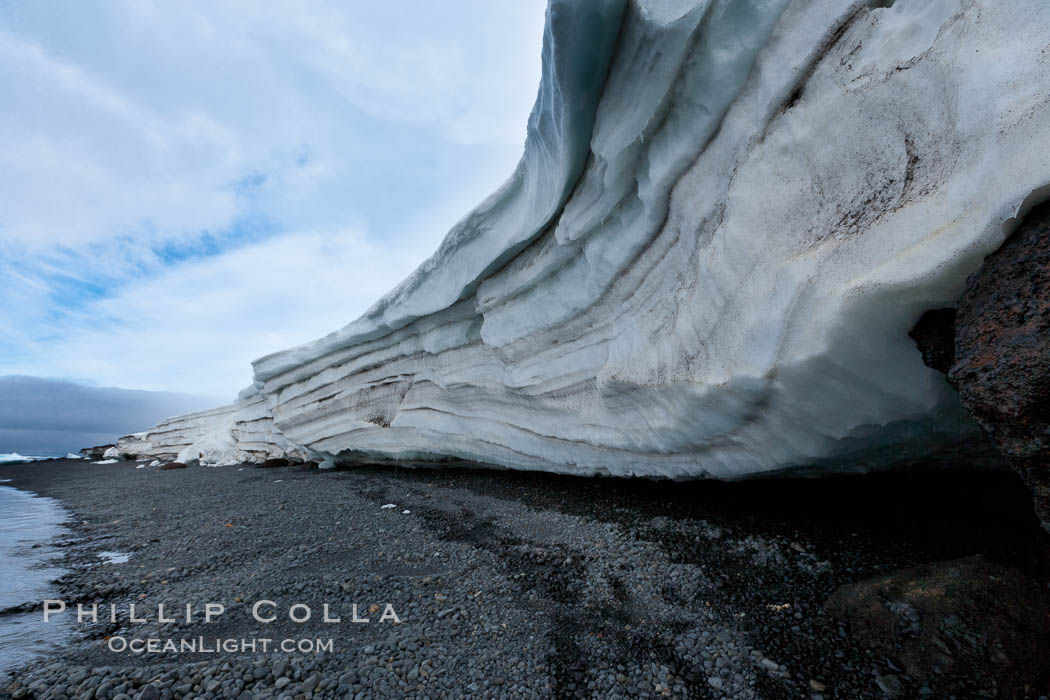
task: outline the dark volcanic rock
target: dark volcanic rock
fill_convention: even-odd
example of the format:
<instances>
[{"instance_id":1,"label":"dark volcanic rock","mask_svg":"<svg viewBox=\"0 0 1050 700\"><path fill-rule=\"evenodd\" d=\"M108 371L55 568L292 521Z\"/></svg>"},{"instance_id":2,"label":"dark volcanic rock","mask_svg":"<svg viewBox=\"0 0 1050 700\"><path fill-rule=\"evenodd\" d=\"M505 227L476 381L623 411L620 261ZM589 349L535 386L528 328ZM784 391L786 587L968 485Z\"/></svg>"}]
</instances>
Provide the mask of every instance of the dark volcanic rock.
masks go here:
<instances>
[{"instance_id":1,"label":"dark volcanic rock","mask_svg":"<svg viewBox=\"0 0 1050 700\"><path fill-rule=\"evenodd\" d=\"M964 697L1036 697L1050 688L1050 601L1045 590L1017 570L976 556L962 559L917 566L888 575L842 586L826 601L825 611L849 625L850 636L878 653L894 659L910 677Z\"/></svg>"},{"instance_id":2,"label":"dark volcanic rock","mask_svg":"<svg viewBox=\"0 0 1050 700\"><path fill-rule=\"evenodd\" d=\"M80 454L84 457L93 460L101 460L106 450L115 446L116 445L110 444L84 448L80 450Z\"/></svg>"},{"instance_id":3,"label":"dark volcanic rock","mask_svg":"<svg viewBox=\"0 0 1050 700\"><path fill-rule=\"evenodd\" d=\"M188 466L186 464L179 462L172 462L170 463L163 464L158 468L161 470L167 470L184 469Z\"/></svg>"},{"instance_id":4,"label":"dark volcanic rock","mask_svg":"<svg viewBox=\"0 0 1050 700\"><path fill-rule=\"evenodd\" d=\"M269 458L258 465L262 468L274 468L287 466L290 462L284 458Z\"/></svg>"},{"instance_id":5,"label":"dark volcanic rock","mask_svg":"<svg viewBox=\"0 0 1050 700\"><path fill-rule=\"evenodd\" d=\"M953 307L926 311L909 334L915 341L922 354L924 362L927 366L946 374L953 364L955 355L955 333L956 311Z\"/></svg>"},{"instance_id":6,"label":"dark volcanic rock","mask_svg":"<svg viewBox=\"0 0 1050 700\"><path fill-rule=\"evenodd\" d=\"M1033 492L1038 512L1044 523L1050 522L1050 244L1050 203L1044 203L1027 215L1016 232L984 262L983 267L968 280L966 290L958 305L955 326L955 358L947 376L972 414L1021 473Z\"/></svg>"}]
</instances>

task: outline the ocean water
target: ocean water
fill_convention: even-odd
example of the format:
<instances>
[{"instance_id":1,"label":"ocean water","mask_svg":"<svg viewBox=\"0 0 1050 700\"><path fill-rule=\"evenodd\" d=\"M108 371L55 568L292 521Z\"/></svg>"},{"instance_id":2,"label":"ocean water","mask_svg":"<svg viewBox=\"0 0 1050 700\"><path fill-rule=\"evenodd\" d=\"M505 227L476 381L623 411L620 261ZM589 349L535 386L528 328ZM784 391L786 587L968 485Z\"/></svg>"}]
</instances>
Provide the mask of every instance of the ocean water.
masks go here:
<instances>
[{"instance_id":1,"label":"ocean water","mask_svg":"<svg viewBox=\"0 0 1050 700\"><path fill-rule=\"evenodd\" d=\"M61 554L51 543L52 539L64 531L63 524L70 514L55 500L12 488L0 482L0 580L3 584L0 588L0 674L47 652L65 641L69 633L68 623L63 622L65 615L54 617L47 624L42 621L42 600L59 596L51 581L64 572L57 564ZM31 611L8 614L3 611L26 603L35 604Z\"/></svg>"}]
</instances>

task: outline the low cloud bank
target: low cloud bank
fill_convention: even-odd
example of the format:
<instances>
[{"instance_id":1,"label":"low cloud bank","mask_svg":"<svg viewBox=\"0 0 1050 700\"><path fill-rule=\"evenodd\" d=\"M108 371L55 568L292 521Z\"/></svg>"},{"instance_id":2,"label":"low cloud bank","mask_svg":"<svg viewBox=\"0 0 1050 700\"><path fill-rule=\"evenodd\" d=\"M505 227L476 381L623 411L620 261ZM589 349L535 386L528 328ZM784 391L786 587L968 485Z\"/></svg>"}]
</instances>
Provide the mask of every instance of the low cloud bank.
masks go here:
<instances>
[{"instance_id":1,"label":"low cloud bank","mask_svg":"<svg viewBox=\"0 0 1050 700\"><path fill-rule=\"evenodd\" d=\"M174 393L87 386L68 381L26 376L0 376L0 453L41 454L61 455L91 445L113 442L119 436L142 429L168 416L214 407L224 402L223 398Z\"/></svg>"}]
</instances>

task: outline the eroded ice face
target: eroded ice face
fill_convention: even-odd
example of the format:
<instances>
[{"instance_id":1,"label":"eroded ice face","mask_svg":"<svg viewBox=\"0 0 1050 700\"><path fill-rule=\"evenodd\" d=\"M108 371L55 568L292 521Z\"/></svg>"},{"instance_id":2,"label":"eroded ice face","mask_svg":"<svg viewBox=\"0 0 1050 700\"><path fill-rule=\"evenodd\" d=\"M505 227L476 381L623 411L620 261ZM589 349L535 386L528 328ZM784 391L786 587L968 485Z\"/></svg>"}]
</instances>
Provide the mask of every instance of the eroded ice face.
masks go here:
<instances>
[{"instance_id":1,"label":"eroded ice face","mask_svg":"<svg viewBox=\"0 0 1050 700\"><path fill-rule=\"evenodd\" d=\"M553 1L548 11L541 84L521 164L506 185L459 222L432 258L357 321L321 340L255 361L256 383L222 427L209 444L239 445L256 427L318 457L349 453L390 458L453 456L519 468L725 478L807 465L846 470L949 449L977 434L942 377L925 367L907 333L924 310L949 305L1030 194L1050 181L1044 154L1050 132L1045 45L1050 19L1036 0L1003 5L961 1L844 3L834 0L635 3Z\"/></svg>"}]
</instances>

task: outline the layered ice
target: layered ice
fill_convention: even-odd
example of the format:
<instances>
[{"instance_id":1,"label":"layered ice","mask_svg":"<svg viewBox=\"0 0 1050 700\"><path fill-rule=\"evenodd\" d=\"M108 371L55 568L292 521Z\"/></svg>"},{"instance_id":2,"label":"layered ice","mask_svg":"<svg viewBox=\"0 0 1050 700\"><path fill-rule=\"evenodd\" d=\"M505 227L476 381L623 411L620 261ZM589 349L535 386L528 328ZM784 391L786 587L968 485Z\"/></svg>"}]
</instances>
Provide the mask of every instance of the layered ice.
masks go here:
<instances>
[{"instance_id":1,"label":"layered ice","mask_svg":"<svg viewBox=\"0 0 1050 700\"><path fill-rule=\"evenodd\" d=\"M306 459L307 451L288 441L275 429L269 407L263 396L253 389L243 391L234 404L166 419L148 430L123 437L104 456L136 459L155 458L159 460L214 466L223 466L278 457Z\"/></svg>"},{"instance_id":2,"label":"layered ice","mask_svg":"<svg viewBox=\"0 0 1050 700\"><path fill-rule=\"evenodd\" d=\"M952 305L970 275L1050 182L1050 16L1040 0L868 0L552 0L547 10L542 79L521 162L506 184L460 221L429 260L355 322L315 342L256 360L255 382L236 405L170 420L136 437L138 454L220 462L290 453L321 460L462 458L511 467L576 473L731 478L790 468L854 469L945 452L977 434L942 376L926 367L907 333L925 310Z\"/></svg>"}]
</instances>

